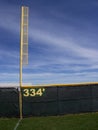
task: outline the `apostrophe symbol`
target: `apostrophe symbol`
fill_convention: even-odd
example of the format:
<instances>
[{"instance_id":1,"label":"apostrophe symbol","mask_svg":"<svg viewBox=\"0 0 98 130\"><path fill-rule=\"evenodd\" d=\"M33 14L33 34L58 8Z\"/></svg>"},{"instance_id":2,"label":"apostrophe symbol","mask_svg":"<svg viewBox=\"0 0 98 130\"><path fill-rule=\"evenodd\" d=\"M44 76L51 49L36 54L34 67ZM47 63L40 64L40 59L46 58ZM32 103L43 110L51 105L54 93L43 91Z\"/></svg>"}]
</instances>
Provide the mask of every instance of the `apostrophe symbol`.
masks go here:
<instances>
[{"instance_id":1,"label":"apostrophe symbol","mask_svg":"<svg viewBox=\"0 0 98 130\"><path fill-rule=\"evenodd\" d=\"M42 91L44 92L45 91L44 87Z\"/></svg>"}]
</instances>

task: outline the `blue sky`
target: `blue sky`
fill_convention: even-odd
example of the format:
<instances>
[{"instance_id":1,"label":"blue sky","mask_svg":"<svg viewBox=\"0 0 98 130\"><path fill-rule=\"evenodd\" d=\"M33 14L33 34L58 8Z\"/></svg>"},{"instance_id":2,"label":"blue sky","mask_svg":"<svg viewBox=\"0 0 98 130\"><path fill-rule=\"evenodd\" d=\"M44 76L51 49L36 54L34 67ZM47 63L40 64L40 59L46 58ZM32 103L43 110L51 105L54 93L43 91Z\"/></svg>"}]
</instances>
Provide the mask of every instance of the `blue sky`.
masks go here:
<instances>
[{"instance_id":1,"label":"blue sky","mask_svg":"<svg viewBox=\"0 0 98 130\"><path fill-rule=\"evenodd\" d=\"M23 82L30 84L46 84L69 83L92 82L98 82L98 0L0 0L0 83L19 83L19 59L20 37L20 16L21 6L24 5L29 7L29 62L28 66L23 66Z\"/></svg>"}]
</instances>

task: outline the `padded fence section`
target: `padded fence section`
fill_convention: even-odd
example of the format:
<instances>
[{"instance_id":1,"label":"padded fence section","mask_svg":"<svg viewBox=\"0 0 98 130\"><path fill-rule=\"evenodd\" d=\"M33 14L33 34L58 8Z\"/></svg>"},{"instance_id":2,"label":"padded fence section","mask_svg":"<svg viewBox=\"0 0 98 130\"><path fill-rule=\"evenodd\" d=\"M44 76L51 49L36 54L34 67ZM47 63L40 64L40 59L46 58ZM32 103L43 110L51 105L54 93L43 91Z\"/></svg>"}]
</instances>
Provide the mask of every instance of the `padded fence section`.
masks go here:
<instances>
[{"instance_id":1,"label":"padded fence section","mask_svg":"<svg viewBox=\"0 0 98 130\"><path fill-rule=\"evenodd\" d=\"M58 95L59 101L59 112L60 114L75 113L88 112L92 111L92 95L91 86L87 85L89 86L72 86L66 87L68 86L64 87L65 86L61 87L58 87L59 91L58 91L59 93L59 97Z\"/></svg>"},{"instance_id":2,"label":"padded fence section","mask_svg":"<svg viewBox=\"0 0 98 130\"><path fill-rule=\"evenodd\" d=\"M23 115L25 116L29 116L27 115L32 116L32 115L35 116L40 116L53 115L57 115L58 113L58 102L57 97L58 99L57 94L57 87L46 87L48 88L44 87L46 88L26 88L22 89L23 99Z\"/></svg>"},{"instance_id":3,"label":"padded fence section","mask_svg":"<svg viewBox=\"0 0 98 130\"><path fill-rule=\"evenodd\" d=\"M15 117L19 116L19 106L18 103L19 105L18 101L19 103L18 99L19 95L18 97L18 90L14 88L0 88L0 117Z\"/></svg>"},{"instance_id":4,"label":"padded fence section","mask_svg":"<svg viewBox=\"0 0 98 130\"><path fill-rule=\"evenodd\" d=\"M92 100L92 111L94 112L98 112L98 85L92 85L92 86L91 90L92 88L91 92L92 90L92 96L91 94Z\"/></svg>"}]
</instances>

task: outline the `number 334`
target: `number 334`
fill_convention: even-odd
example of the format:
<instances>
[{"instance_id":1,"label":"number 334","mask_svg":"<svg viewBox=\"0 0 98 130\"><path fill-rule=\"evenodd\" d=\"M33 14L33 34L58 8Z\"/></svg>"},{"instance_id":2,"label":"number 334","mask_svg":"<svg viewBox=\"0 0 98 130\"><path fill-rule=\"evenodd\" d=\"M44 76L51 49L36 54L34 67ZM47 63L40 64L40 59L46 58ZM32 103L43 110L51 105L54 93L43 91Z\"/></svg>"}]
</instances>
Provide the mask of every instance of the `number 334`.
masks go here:
<instances>
[{"instance_id":1,"label":"number 334","mask_svg":"<svg viewBox=\"0 0 98 130\"><path fill-rule=\"evenodd\" d=\"M43 88L41 89L40 87L39 89L35 90L37 89L24 89L23 92L23 96L27 97L30 96L32 97L37 96L42 96L44 91L46 90Z\"/></svg>"}]
</instances>

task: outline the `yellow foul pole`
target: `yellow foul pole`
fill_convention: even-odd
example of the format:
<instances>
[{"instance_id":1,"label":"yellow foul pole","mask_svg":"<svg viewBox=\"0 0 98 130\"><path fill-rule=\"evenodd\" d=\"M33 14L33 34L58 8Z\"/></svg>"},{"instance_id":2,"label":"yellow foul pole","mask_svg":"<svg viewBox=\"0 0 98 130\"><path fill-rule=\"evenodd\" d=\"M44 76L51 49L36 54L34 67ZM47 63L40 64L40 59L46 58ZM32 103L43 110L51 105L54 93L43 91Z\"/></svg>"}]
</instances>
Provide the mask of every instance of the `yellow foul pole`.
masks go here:
<instances>
[{"instance_id":1,"label":"yellow foul pole","mask_svg":"<svg viewBox=\"0 0 98 130\"><path fill-rule=\"evenodd\" d=\"M22 6L21 11L21 20L20 35L20 82L19 97L19 101L20 115L20 119L24 118L23 117L22 108L22 94L21 90L22 86L22 76L23 64L27 64L28 62L28 7L24 6Z\"/></svg>"}]
</instances>

